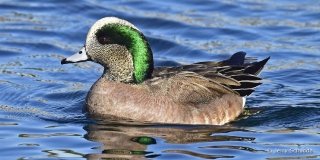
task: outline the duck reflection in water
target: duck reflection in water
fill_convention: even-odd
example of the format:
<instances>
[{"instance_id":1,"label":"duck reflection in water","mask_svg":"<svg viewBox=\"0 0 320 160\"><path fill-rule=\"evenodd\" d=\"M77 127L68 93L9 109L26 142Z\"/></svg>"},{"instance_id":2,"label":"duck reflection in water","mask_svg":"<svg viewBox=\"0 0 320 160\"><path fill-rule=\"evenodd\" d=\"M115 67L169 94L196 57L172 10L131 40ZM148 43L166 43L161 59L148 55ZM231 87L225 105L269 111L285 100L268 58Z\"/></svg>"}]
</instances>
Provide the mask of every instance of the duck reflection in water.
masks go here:
<instances>
[{"instance_id":1,"label":"duck reflection in water","mask_svg":"<svg viewBox=\"0 0 320 160\"><path fill-rule=\"evenodd\" d=\"M226 133L237 131L247 131L243 129L231 126L224 126L202 125L192 126L194 125L160 124L149 123L147 122L143 123L110 116L109 118L104 117L94 118L100 120L97 124L91 124L84 127L87 132L85 138L91 141L102 143L103 145L96 148L102 150L102 154L92 154L86 155L87 159L111 158L138 159L154 158L162 155L162 153L178 153L201 158L233 158L234 156L218 154L219 155L209 155L192 151L178 149L176 150L162 150L161 153L155 153L148 150L148 146L155 145L159 145L165 141L164 143L177 144L189 144L203 142L235 141L252 141L256 138L246 137L231 136ZM210 148L232 148L235 146L203 146ZM220 134L225 133L227 134Z\"/></svg>"}]
</instances>

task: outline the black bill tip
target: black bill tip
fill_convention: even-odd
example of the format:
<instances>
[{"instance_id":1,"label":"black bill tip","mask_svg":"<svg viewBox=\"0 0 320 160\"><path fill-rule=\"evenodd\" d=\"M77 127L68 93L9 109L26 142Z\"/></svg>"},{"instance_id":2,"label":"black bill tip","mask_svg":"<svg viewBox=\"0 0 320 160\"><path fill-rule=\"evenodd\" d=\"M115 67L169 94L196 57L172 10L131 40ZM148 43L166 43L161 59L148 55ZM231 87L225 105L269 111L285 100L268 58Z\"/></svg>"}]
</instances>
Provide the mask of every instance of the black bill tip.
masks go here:
<instances>
[{"instance_id":1,"label":"black bill tip","mask_svg":"<svg viewBox=\"0 0 320 160\"><path fill-rule=\"evenodd\" d=\"M65 57L61 62L61 64L67 64L68 62Z\"/></svg>"}]
</instances>

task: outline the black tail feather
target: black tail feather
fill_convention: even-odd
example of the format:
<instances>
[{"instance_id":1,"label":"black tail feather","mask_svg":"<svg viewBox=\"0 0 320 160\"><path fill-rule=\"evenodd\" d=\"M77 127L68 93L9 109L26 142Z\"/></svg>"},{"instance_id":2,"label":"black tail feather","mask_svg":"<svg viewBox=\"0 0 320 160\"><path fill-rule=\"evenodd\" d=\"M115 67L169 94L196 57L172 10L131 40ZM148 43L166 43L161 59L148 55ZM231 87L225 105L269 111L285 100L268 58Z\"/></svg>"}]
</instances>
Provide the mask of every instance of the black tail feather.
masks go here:
<instances>
[{"instance_id":1,"label":"black tail feather","mask_svg":"<svg viewBox=\"0 0 320 160\"><path fill-rule=\"evenodd\" d=\"M246 68L243 73L257 75L259 75L262 70L264 66L268 61L271 58L269 57L261 61L257 62L255 62L248 65L250 66Z\"/></svg>"},{"instance_id":2,"label":"black tail feather","mask_svg":"<svg viewBox=\"0 0 320 160\"><path fill-rule=\"evenodd\" d=\"M225 66L240 66L244 65L245 57L246 53L241 51L239 52L237 52L232 55L229 59L230 60L226 60L223 64Z\"/></svg>"},{"instance_id":3,"label":"black tail feather","mask_svg":"<svg viewBox=\"0 0 320 160\"><path fill-rule=\"evenodd\" d=\"M238 92L240 96L249 96L253 91L254 93L254 88L262 84L262 83L258 81L262 79L258 77L258 76L264 67L264 66L270 58L270 57L267 58L261 61L256 61L252 62L255 58L251 59L250 58L251 62L247 62L245 57L246 53L244 52L238 52L234 54L227 60L222 62L223 66L228 66L228 68L224 68L218 71L223 74L227 76L231 76L234 79L240 82L241 86L230 86L234 91Z\"/></svg>"},{"instance_id":4,"label":"black tail feather","mask_svg":"<svg viewBox=\"0 0 320 160\"><path fill-rule=\"evenodd\" d=\"M237 91L241 97L248 96L254 92L254 89L235 89L236 93Z\"/></svg>"},{"instance_id":5,"label":"black tail feather","mask_svg":"<svg viewBox=\"0 0 320 160\"><path fill-rule=\"evenodd\" d=\"M244 80L250 80L248 81L253 80L251 81L256 80L263 80L261 78L254 75L246 74L238 74L240 75L235 75L231 76L232 78L239 81Z\"/></svg>"},{"instance_id":6,"label":"black tail feather","mask_svg":"<svg viewBox=\"0 0 320 160\"><path fill-rule=\"evenodd\" d=\"M248 88L252 89L262 84L261 82L249 81L243 81L245 82L240 82L241 85L239 86L232 86L233 89L248 89Z\"/></svg>"}]
</instances>

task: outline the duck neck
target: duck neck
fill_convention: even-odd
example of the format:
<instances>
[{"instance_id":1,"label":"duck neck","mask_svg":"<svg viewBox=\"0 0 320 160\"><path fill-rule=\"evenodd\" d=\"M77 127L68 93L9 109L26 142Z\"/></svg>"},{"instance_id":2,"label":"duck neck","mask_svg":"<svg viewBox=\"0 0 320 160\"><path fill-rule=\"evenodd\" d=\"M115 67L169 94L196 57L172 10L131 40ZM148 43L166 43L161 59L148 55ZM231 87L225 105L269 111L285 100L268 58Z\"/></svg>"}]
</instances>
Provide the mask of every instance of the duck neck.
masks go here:
<instances>
[{"instance_id":1,"label":"duck neck","mask_svg":"<svg viewBox=\"0 0 320 160\"><path fill-rule=\"evenodd\" d=\"M124 83L131 84L135 82L133 76L123 76L122 74L118 74L121 72L118 72L111 70L108 68L104 68L103 74L101 78L103 78L109 81L112 81ZM130 75L133 75L133 71L132 74Z\"/></svg>"},{"instance_id":2,"label":"duck neck","mask_svg":"<svg viewBox=\"0 0 320 160\"><path fill-rule=\"evenodd\" d=\"M106 60L105 61L102 53L100 58L99 56L97 62L104 66L104 71L102 77L103 78L110 81L113 81L125 83L135 83L134 74L133 58L131 53L129 52L125 46L116 44L111 46L111 48L115 48L114 51L113 51L108 54L113 54L117 55L117 60L110 59Z\"/></svg>"},{"instance_id":3,"label":"duck neck","mask_svg":"<svg viewBox=\"0 0 320 160\"><path fill-rule=\"evenodd\" d=\"M132 56L133 66L133 73L134 83L139 83L143 82L145 79L151 78L153 69L154 68L153 57L152 51L148 42L147 41L146 37L137 29L132 26L115 23L116 24L111 24L103 27L101 30L101 34L105 34L111 37L113 37L114 42L121 45L125 46ZM98 34L100 34L99 31Z\"/></svg>"}]
</instances>

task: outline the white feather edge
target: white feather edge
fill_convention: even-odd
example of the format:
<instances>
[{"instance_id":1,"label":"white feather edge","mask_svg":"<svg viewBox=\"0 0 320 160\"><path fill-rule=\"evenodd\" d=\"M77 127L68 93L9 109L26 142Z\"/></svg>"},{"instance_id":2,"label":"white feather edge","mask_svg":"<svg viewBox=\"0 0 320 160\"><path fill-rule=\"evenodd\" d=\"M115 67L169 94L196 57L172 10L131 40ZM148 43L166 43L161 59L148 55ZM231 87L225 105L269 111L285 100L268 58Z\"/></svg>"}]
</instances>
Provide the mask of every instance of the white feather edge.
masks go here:
<instances>
[{"instance_id":1,"label":"white feather edge","mask_svg":"<svg viewBox=\"0 0 320 160\"><path fill-rule=\"evenodd\" d=\"M244 108L246 101L246 96L244 97L242 97L242 103L243 103L242 107Z\"/></svg>"}]
</instances>

